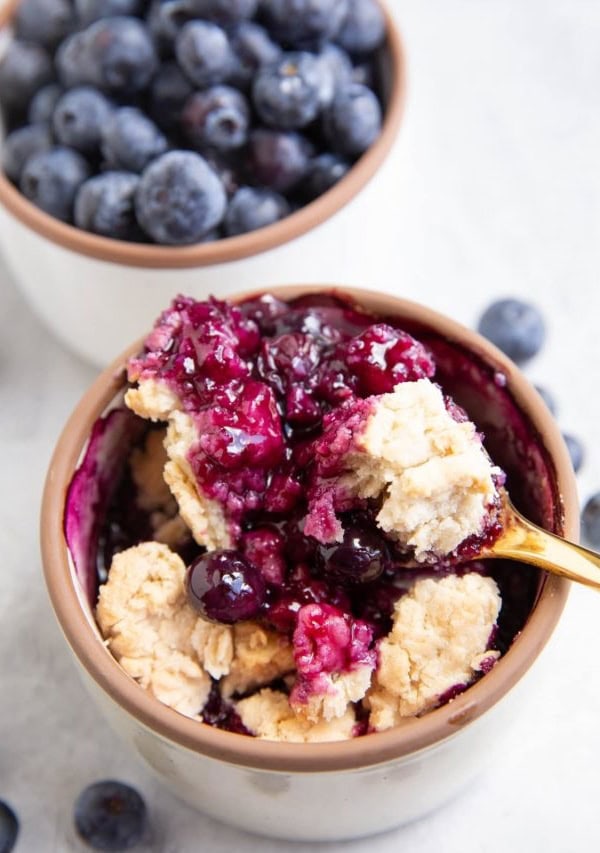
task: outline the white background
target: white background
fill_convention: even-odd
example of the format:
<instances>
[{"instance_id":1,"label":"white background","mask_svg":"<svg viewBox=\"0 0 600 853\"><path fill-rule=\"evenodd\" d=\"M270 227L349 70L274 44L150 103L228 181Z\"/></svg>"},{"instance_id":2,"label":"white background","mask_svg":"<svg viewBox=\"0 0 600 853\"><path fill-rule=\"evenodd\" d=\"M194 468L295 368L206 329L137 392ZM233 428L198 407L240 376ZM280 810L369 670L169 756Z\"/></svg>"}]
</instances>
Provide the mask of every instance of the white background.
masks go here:
<instances>
[{"instance_id":1,"label":"white background","mask_svg":"<svg viewBox=\"0 0 600 853\"><path fill-rule=\"evenodd\" d=\"M600 3L593 0L392 0L407 42L411 99L395 157L396 182L389 187L388 207L374 212L366 230L384 228L390 251L372 258L373 282L399 294L418 299L471 325L491 298L518 294L539 304L548 320L548 345L527 371L532 379L549 386L559 400L561 425L584 439L588 457L579 479L582 498L600 487L599 415L600 301ZM0 504L0 797L12 802L23 823L18 852L83 850L71 831L71 804L86 783L109 776L129 780L145 794L153 819L154 839L145 849L165 853L251 851L258 841L189 810L164 791L124 751L82 689L51 614L41 578L37 528L41 487L51 449L68 413L95 374L56 345L34 318L0 264L2 334L0 338L0 437L4 466ZM458 800L423 821L374 839L336 845L305 845L305 850L434 853L521 853L571 853L600 847L600 598L592 590L573 589L564 618L533 674L530 698L497 765ZM263 852L303 849L280 842L259 840Z\"/></svg>"}]
</instances>

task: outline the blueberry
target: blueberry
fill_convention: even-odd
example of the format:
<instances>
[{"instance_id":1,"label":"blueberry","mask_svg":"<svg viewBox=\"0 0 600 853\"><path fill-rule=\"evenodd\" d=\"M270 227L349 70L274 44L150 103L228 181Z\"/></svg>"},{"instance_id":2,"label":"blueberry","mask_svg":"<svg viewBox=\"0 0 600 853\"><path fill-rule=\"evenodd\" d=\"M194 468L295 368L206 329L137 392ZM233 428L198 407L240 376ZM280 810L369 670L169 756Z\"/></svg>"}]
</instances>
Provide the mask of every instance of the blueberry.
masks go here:
<instances>
[{"instance_id":1,"label":"blueberry","mask_svg":"<svg viewBox=\"0 0 600 853\"><path fill-rule=\"evenodd\" d=\"M74 813L75 826L82 839L95 849L105 851L122 851L130 849L142 841L146 831L147 813L144 801L138 792L130 786L117 781L108 780L91 784L82 791L75 802Z\"/></svg>"},{"instance_id":2,"label":"blueberry","mask_svg":"<svg viewBox=\"0 0 600 853\"><path fill-rule=\"evenodd\" d=\"M158 68L158 61L154 45L147 27L135 17L111 17L101 19L90 25L82 34L87 42L91 74L97 85L101 88L119 95L137 93L146 88Z\"/></svg>"},{"instance_id":3,"label":"blueberry","mask_svg":"<svg viewBox=\"0 0 600 853\"><path fill-rule=\"evenodd\" d=\"M277 60L282 52L280 46L274 42L264 28L253 22L249 21L240 23L229 36L234 59L234 65L230 80L242 89L250 85L258 69Z\"/></svg>"},{"instance_id":4,"label":"blueberry","mask_svg":"<svg viewBox=\"0 0 600 853\"><path fill-rule=\"evenodd\" d=\"M218 85L201 92L194 93L186 103L182 117L182 125L188 139L193 147L203 150L206 146L219 151L226 151L244 146L247 141L250 122L250 110L246 99L242 93L230 86Z\"/></svg>"},{"instance_id":5,"label":"blueberry","mask_svg":"<svg viewBox=\"0 0 600 853\"><path fill-rule=\"evenodd\" d=\"M583 446L580 440L573 435L564 433L563 437L569 453L574 471L577 473L582 466L585 456Z\"/></svg>"},{"instance_id":6,"label":"blueberry","mask_svg":"<svg viewBox=\"0 0 600 853\"><path fill-rule=\"evenodd\" d=\"M383 573L389 562L389 551L384 538L374 530L362 525L352 525L345 529L342 543L329 548L323 548L323 560L326 573L338 579L349 582L366 583L375 580Z\"/></svg>"},{"instance_id":7,"label":"blueberry","mask_svg":"<svg viewBox=\"0 0 600 853\"><path fill-rule=\"evenodd\" d=\"M540 386L535 386L537 391L542 398L545 404L551 413L556 417L557 411L557 407L555 399L553 395L549 392L547 388Z\"/></svg>"},{"instance_id":8,"label":"blueberry","mask_svg":"<svg viewBox=\"0 0 600 853\"><path fill-rule=\"evenodd\" d=\"M151 84L149 96L149 109L153 118L163 130L170 131L178 127L183 107L193 90L192 86L176 63L172 62L162 64Z\"/></svg>"},{"instance_id":9,"label":"blueberry","mask_svg":"<svg viewBox=\"0 0 600 853\"><path fill-rule=\"evenodd\" d=\"M52 146L52 137L48 125L44 124L27 125L14 131L8 135L2 148L2 165L5 173L10 180L18 184L24 166L29 157L40 152L49 150Z\"/></svg>"},{"instance_id":10,"label":"blueberry","mask_svg":"<svg viewBox=\"0 0 600 853\"><path fill-rule=\"evenodd\" d=\"M76 13L79 21L82 26L86 26L102 18L117 16L134 16L140 14L143 7L143 0L74 0Z\"/></svg>"},{"instance_id":11,"label":"blueberry","mask_svg":"<svg viewBox=\"0 0 600 853\"><path fill-rule=\"evenodd\" d=\"M385 19L379 3L374 0L348 0L348 12L341 27L336 36L336 40L344 49L353 54L362 54L369 53L380 47L385 38Z\"/></svg>"},{"instance_id":12,"label":"blueberry","mask_svg":"<svg viewBox=\"0 0 600 853\"><path fill-rule=\"evenodd\" d=\"M103 128L109 119L113 110L113 106L102 93L90 87L82 86L70 90L61 97L56 106L53 116L53 129L59 143L73 148L83 153L95 154L99 147Z\"/></svg>"},{"instance_id":13,"label":"blueberry","mask_svg":"<svg viewBox=\"0 0 600 853\"><path fill-rule=\"evenodd\" d=\"M284 193L297 185L307 172L309 160L313 153L313 149L308 140L299 134L259 129L251 132L249 142L248 162L250 173L257 183L265 187Z\"/></svg>"},{"instance_id":14,"label":"blueberry","mask_svg":"<svg viewBox=\"0 0 600 853\"><path fill-rule=\"evenodd\" d=\"M189 5L185 0L153 0L147 16L147 24L158 48L162 55L173 55L175 42L178 35L183 26L193 18Z\"/></svg>"},{"instance_id":15,"label":"blueberry","mask_svg":"<svg viewBox=\"0 0 600 853\"><path fill-rule=\"evenodd\" d=\"M38 45L17 40L13 40L8 45L0 61L0 103L9 108L25 109L33 96L42 86L52 81L53 75L51 58L45 49Z\"/></svg>"},{"instance_id":16,"label":"blueberry","mask_svg":"<svg viewBox=\"0 0 600 853\"><path fill-rule=\"evenodd\" d=\"M259 611L265 599L266 589L264 580L260 572L238 552L233 550L217 550L201 556L194 561L189 568L186 577L188 600L193 607L209 620L229 624L253 618Z\"/></svg>"},{"instance_id":17,"label":"blueberry","mask_svg":"<svg viewBox=\"0 0 600 853\"><path fill-rule=\"evenodd\" d=\"M277 40L292 47L305 47L323 43L336 35L340 28L348 11L348 0L270 0L263 4L263 12L267 26Z\"/></svg>"},{"instance_id":18,"label":"blueberry","mask_svg":"<svg viewBox=\"0 0 600 853\"><path fill-rule=\"evenodd\" d=\"M334 150L345 156L356 157L362 154L370 147L380 134L382 121L381 109L377 98L371 90L364 86L355 83L337 90L335 97L325 115L324 129L327 137Z\"/></svg>"},{"instance_id":19,"label":"blueberry","mask_svg":"<svg viewBox=\"0 0 600 853\"><path fill-rule=\"evenodd\" d=\"M55 56L55 63L59 80L64 87L69 88L84 84L96 85L96 80L93 71L89 39L86 31L73 33L60 44Z\"/></svg>"},{"instance_id":20,"label":"blueberry","mask_svg":"<svg viewBox=\"0 0 600 853\"><path fill-rule=\"evenodd\" d=\"M368 87L369 88L375 91L377 89L378 73L374 62L368 60L354 65L352 73L352 81Z\"/></svg>"},{"instance_id":21,"label":"blueberry","mask_svg":"<svg viewBox=\"0 0 600 853\"><path fill-rule=\"evenodd\" d=\"M167 150L167 140L153 122L138 109L131 107L124 107L114 111L102 129L101 140L101 147L103 155L110 168L134 172L140 172L154 159Z\"/></svg>"},{"instance_id":22,"label":"blueberry","mask_svg":"<svg viewBox=\"0 0 600 853\"><path fill-rule=\"evenodd\" d=\"M318 62L324 67L325 71L322 76L322 81L320 89L320 101L322 106L327 106L331 103L338 88L349 85L353 80L353 66L348 54L342 49L334 44L326 44L317 55Z\"/></svg>"},{"instance_id":23,"label":"blueberry","mask_svg":"<svg viewBox=\"0 0 600 853\"><path fill-rule=\"evenodd\" d=\"M509 298L492 303L483 314L478 325L478 331L518 364L522 364L528 361L539 352L545 338L545 327L543 319L538 309L534 306L518 299Z\"/></svg>"},{"instance_id":24,"label":"blueberry","mask_svg":"<svg viewBox=\"0 0 600 853\"><path fill-rule=\"evenodd\" d=\"M308 170L300 188L302 197L308 201L312 201L333 187L349 171L349 164L337 155L329 153L325 153L318 156L310 162Z\"/></svg>"},{"instance_id":25,"label":"blueberry","mask_svg":"<svg viewBox=\"0 0 600 853\"><path fill-rule=\"evenodd\" d=\"M241 187L230 200L224 221L225 231L228 236L233 236L249 232L270 225L288 215L290 211L289 203L279 194L271 190L248 187Z\"/></svg>"},{"instance_id":26,"label":"blueberry","mask_svg":"<svg viewBox=\"0 0 600 853\"><path fill-rule=\"evenodd\" d=\"M253 99L254 105L261 119L270 126L287 130L302 128L314 120L319 113L321 105L321 93L324 87L333 88L333 78L330 69L316 59L314 55L306 52L286 53L274 63L260 68L255 78L253 86Z\"/></svg>"},{"instance_id":27,"label":"blueberry","mask_svg":"<svg viewBox=\"0 0 600 853\"><path fill-rule=\"evenodd\" d=\"M174 245L194 243L223 220L226 206L226 194L222 183L204 159L197 154L187 151L172 151L163 155L149 165L142 175L135 202L137 219L141 226L157 243Z\"/></svg>"},{"instance_id":28,"label":"blueberry","mask_svg":"<svg viewBox=\"0 0 600 853\"><path fill-rule=\"evenodd\" d=\"M17 37L28 42L34 42L52 49L73 29L73 14L69 0L21 0L16 11L14 22Z\"/></svg>"},{"instance_id":29,"label":"blueberry","mask_svg":"<svg viewBox=\"0 0 600 853\"><path fill-rule=\"evenodd\" d=\"M31 123L45 123L50 122L57 103L64 91L60 85L56 83L50 83L40 89L33 97L30 103L28 113L28 121Z\"/></svg>"},{"instance_id":30,"label":"blueberry","mask_svg":"<svg viewBox=\"0 0 600 853\"><path fill-rule=\"evenodd\" d=\"M77 227L90 232L115 239L128 240L139 240L140 232L135 219L134 206L134 195L140 180L138 176L128 172L109 171L93 177L83 183L76 196L74 210L74 220Z\"/></svg>"},{"instance_id":31,"label":"blueberry","mask_svg":"<svg viewBox=\"0 0 600 853\"><path fill-rule=\"evenodd\" d=\"M12 808L6 803L0 800L0 853L11 853L15 845L19 831L19 822Z\"/></svg>"},{"instance_id":32,"label":"blueberry","mask_svg":"<svg viewBox=\"0 0 600 853\"><path fill-rule=\"evenodd\" d=\"M189 5L195 17L201 18L215 22L225 26L230 25L253 18L258 8L258 0L189 0Z\"/></svg>"},{"instance_id":33,"label":"blueberry","mask_svg":"<svg viewBox=\"0 0 600 853\"><path fill-rule=\"evenodd\" d=\"M204 87L225 81L234 66L234 60L228 38L224 30L215 24L209 22L196 20L185 24L177 37L175 47L176 56L180 66L191 81L200 87Z\"/></svg>"},{"instance_id":34,"label":"blueberry","mask_svg":"<svg viewBox=\"0 0 600 853\"><path fill-rule=\"evenodd\" d=\"M20 187L23 194L37 206L49 214L67 222L71 220L74 199L79 187L89 175L89 166L80 154L68 148L56 147L48 151L36 154L27 160L21 176Z\"/></svg>"},{"instance_id":35,"label":"blueberry","mask_svg":"<svg viewBox=\"0 0 600 853\"><path fill-rule=\"evenodd\" d=\"M587 501L583 509L581 517L583 537L585 541L594 548L600 549L600 492L590 497Z\"/></svg>"},{"instance_id":36,"label":"blueberry","mask_svg":"<svg viewBox=\"0 0 600 853\"><path fill-rule=\"evenodd\" d=\"M230 155L219 153L213 150L206 153L205 158L222 182L228 197L233 196L240 186L242 182L242 178L239 157L235 156L236 152Z\"/></svg>"}]
</instances>

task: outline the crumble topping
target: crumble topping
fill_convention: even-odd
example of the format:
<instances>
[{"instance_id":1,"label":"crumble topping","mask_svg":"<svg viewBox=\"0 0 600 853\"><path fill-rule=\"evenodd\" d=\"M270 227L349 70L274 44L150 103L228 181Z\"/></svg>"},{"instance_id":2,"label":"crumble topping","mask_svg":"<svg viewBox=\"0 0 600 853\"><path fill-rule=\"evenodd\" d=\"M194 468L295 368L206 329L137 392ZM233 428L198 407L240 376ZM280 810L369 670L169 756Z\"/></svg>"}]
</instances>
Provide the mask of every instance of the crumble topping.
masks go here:
<instances>
[{"instance_id":1,"label":"crumble topping","mask_svg":"<svg viewBox=\"0 0 600 853\"><path fill-rule=\"evenodd\" d=\"M269 683L290 673L294 669L293 648L286 636L252 622L242 622L233 626L233 638L235 653L228 673L221 683L221 693L226 699L235 694L243 694L258 687Z\"/></svg>"},{"instance_id":2,"label":"crumble topping","mask_svg":"<svg viewBox=\"0 0 600 853\"><path fill-rule=\"evenodd\" d=\"M330 721L324 720L314 723L296 715L290 704L286 694L266 688L251 696L236 703L236 709L245 727L255 736L265 740L305 743L342 741L352 737L356 721L354 711L349 707L341 717L336 717Z\"/></svg>"},{"instance_id":3,"label":"crumble topping","mask_svg":"<svg viewBox=\"0 0 600 853\"><path fill-rule=\"evenodd\" d=\"M138 386L130 389L126 392L124 400L127 406L136 414L142 418L157 422L167 421L170 413L181 408L179 397L169 387L166 382L149 378L140 379Z\"/></svg>"},{"instance_id":4,"label":"crumble topping","mask_svg":"<svg viewBox=\"0 0 600 853\"><path fill-rule=\"evenodd\" d=\"M365 697L370 686L375 665L366 664L348 672L321 676L312 690L305 699L299 699L293 689L290 698L290 704L296 714L314 724L318 724L323 720L328 722L345 717L352 705Z\"/></svg>"}]
</instances>

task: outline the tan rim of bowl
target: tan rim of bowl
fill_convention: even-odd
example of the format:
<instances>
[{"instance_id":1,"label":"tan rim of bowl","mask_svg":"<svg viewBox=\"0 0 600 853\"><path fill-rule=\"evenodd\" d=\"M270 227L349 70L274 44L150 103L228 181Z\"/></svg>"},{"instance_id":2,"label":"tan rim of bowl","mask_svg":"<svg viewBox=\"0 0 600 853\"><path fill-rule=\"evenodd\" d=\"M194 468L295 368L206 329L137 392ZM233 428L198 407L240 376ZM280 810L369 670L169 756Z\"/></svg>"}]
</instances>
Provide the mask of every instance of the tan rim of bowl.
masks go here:
<instances>
[{"instance_id":1,"label":"tan rim of bowl","mask_svg":"<svg viewBox=\"0 0 600 853\"><path fill-rule=\"evenodd\" d=\"M389 83L388 101L382 131L378 139L334 187L317 199L277 223L248 234L207 243L180 247L172 247L131 243L98 236L68 225L45 213L30 202L16 189L0 171L0 202L15 218L45 238L75 252L104 261L145 268L180 268L204 266L234 261L273 249L302 235L329 219L354 198L376 173L388 155L399 130L406 98L406 74L405 53L399 31L388 9L383 7L387 24L387 44L392 74ZM9 22L18 3L10 2L0 10L0 29Z\"/></svg>"},{"instance_id":2,"label":"tan rim of bowl","mask_svg":"<svg viewBox=\"0 0 600 853\"><path fill-rule=\"evenodd\" d=\"M63 511L67 489L94 422L124 386L126 359L142 347L138 341L110 365L89 389L69 419L55 449L46 480L41 517L41 537L44 571L52 603L65 635L77 658L90 677L125 711L154 732L193 751L237 765L286 772L336 771L370 766L413 753L448 738L491 707L522 677L548 640L564 606L570 582L556 576L546 576L537 603L522 633L491 672L452 702L398 728L341 743L299 744L269 742L208 727L167 707L140 688L122 669L96 636L80 603L63 533ZM271 288L272 292L286 300L307 292L336 292L347 295L356 303L377 314L398 315L434 328L449 340L464 344L506 375L508 387L519 406L532 421L555 470L562 503L563 533L570 538L577 539L579 518L575 480L568 454L558 428L539 396L511 361L480 336L451 320L413 302L357 288L300 285ZM246 293L235 297L236 302L252 294Z\"/></svg>"}]
</instances>

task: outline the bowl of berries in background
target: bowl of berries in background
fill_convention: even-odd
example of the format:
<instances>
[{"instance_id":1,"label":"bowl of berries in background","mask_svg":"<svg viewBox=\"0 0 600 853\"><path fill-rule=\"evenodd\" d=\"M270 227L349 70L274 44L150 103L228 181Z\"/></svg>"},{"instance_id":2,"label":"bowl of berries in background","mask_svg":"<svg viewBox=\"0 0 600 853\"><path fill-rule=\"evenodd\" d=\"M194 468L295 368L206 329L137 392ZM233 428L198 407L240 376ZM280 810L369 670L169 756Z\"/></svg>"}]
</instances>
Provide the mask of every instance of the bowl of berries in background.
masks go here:
<instances>
[{"instance_id":1,"label":"bowl of berries in background","mask_svg":"<svg viewBox=\"0 0 600 853\"><path fill-rule=\"evenodd\" d=\"M401 121L405 94L404 54L397 26L379 0L128 0L119 3L90 0L22 0L4 7L0 56L0 105L5 127L0 170L0 245L18 283L42 320L65 344L90 361L103 365L146 328L169 298L178 292L222 295L256 283L351 278L368 281L370 256L380 248L375 227L364 240L364 223L377 220L390 179L383 174Z\"/></svg>"},{"instance_id":2,"label":"bowl of berries in background","mask_svg":"<svg viewBox=\"0 0 600 853\"><path fill-rule=\"evenodd\" d=\"M568 581L515 562L489 561L427 575L399 592L400 571L365 505L348 509L342 540L333 546L317 546L321 521L328 516L330 461L349 447L345 429L355 430L365 404L422 388L437 398L438 412L454 430L471 430L472 449L503 471L508 491L517 507L541 526L576 540L579 520L574 473L558 427L543 401L516 365L484 337L421 305L372 291L307 285L270 288L270 294L237 294L230 303L179 296L163 311L147 338L134 344L99 377L72 414L55 449L46 484L41 525L44 570L52 604L83 680L108 720L144 762L182 799L220 820L260 834L298 840L348 839L382 831L427 814L461 791L510 736L510 722L526 711L528 672L551 635L567 598ZM384 688L355 703L355 680L367 667ZM303 716L310 697L335 705L348 686L343 706L322 719ZM201 444L186 433L195 399L204 401L198 413ZM232 518L242 545L222 547ZM314 498L310 531L296 513ZM200 499L194 483L201 474L213 490ZM468 672L456 675L455 654L469 659ZM397 693L390 674L405 681L406 694ZM322 465L324 492L311 481Z\"/></svg>"}]
</instances>

